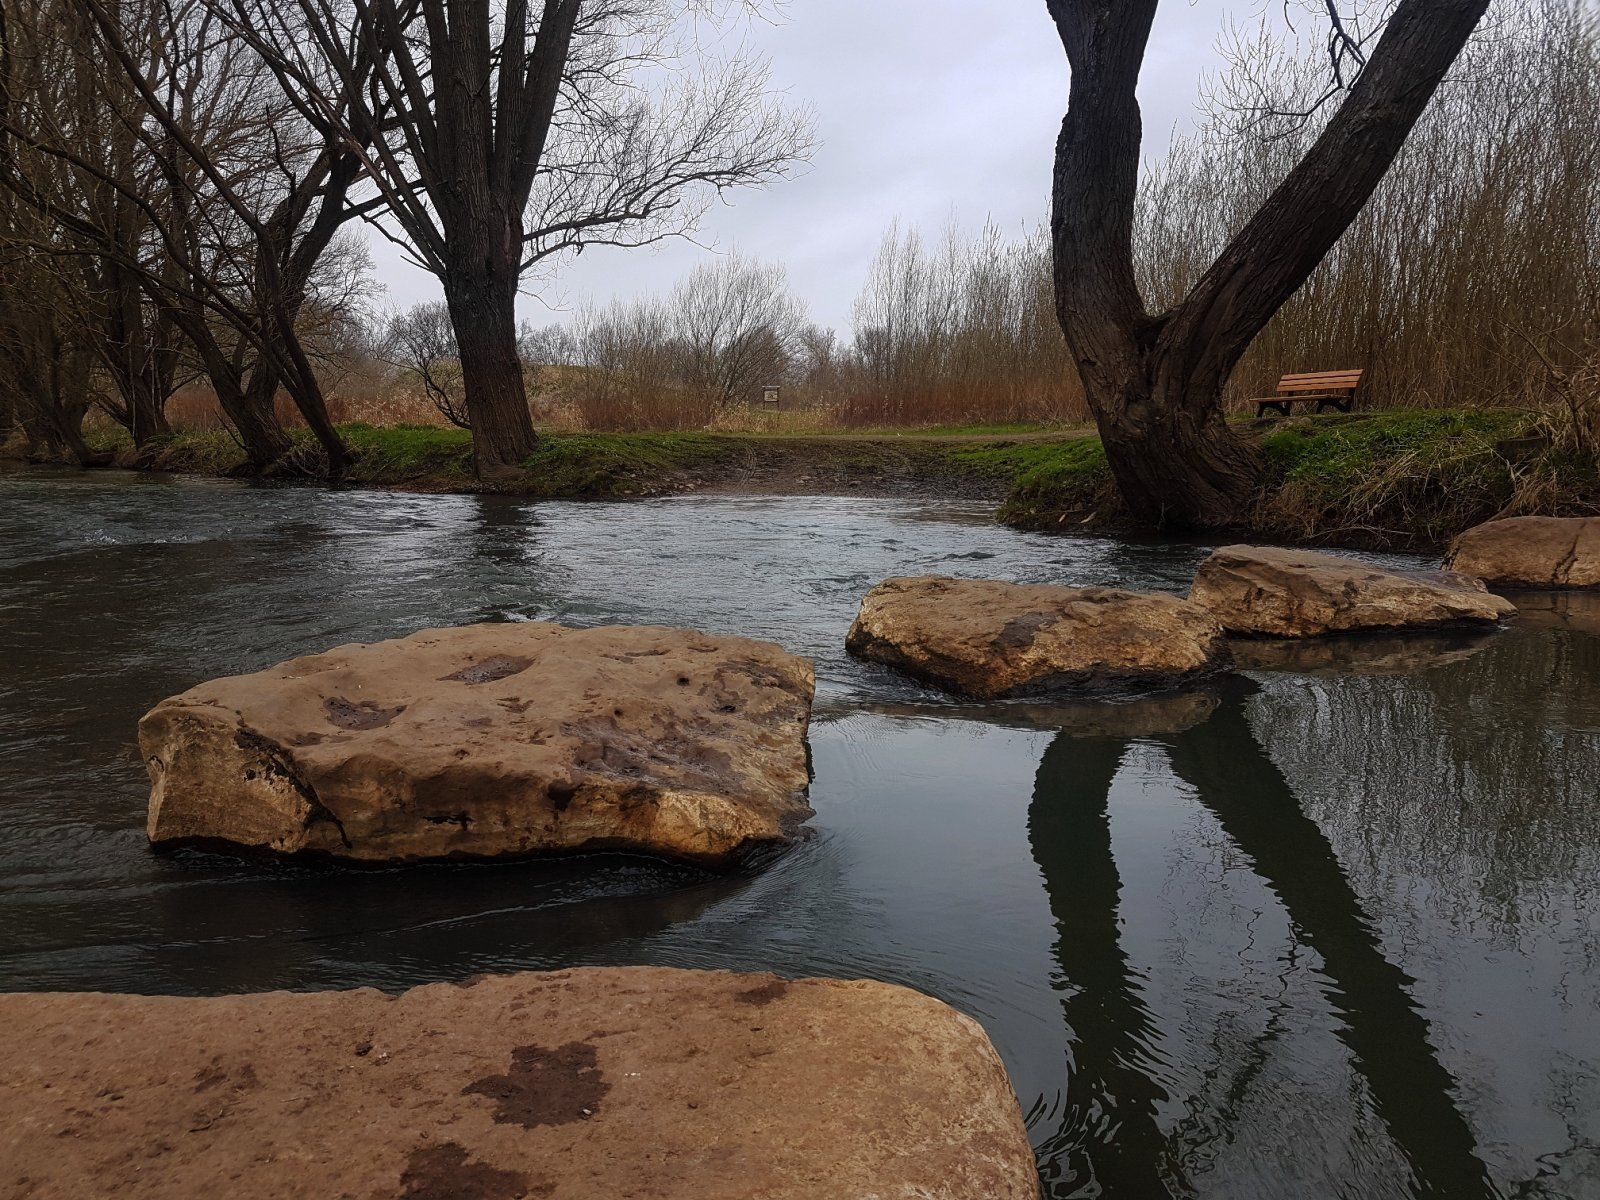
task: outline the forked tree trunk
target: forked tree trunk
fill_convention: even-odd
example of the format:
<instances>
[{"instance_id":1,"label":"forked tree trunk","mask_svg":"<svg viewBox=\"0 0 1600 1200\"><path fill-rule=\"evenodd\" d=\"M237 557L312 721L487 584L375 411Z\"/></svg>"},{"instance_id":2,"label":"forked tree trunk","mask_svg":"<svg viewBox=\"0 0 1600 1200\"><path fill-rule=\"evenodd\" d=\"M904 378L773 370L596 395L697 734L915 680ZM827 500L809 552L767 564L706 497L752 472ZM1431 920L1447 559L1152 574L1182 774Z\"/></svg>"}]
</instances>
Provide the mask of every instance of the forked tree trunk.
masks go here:
<instances>
[{"instance_id":1,"label":"forked tree trunk","mask_svg":"<svg viewBox=\"0 0 1600 1200\"><path fill-rule=\"evenodd\" d=\"M273 403L273 393L262 395L247 389L239 371L230 364L224 369L208 373L220 406L230 422L245 451L250 466L256 471L264 470L288 454L293 449L293 442L277 417Z\"/></svg>"},{"instance_id":2,"label":"forked tree trunk","mask_svg":"<svg viewBox=\"0 0 1600 1200\"><path fill-rule=\"evenodd\" d=\"M266 396L247 394L240 368L225 354L206 323L205 315L196 307L174 310L174 320L197 353L222 409L244 449L250 466L257 472L266 468L290 451L293 443L275 413L270 392Z\"/></svg>"},{"instance_id":3,"label":"forked tree trunk","mask_svg":"<svg viewBox=\"0 0 1600 1200\"><path fill-rule=\"evenodd\" d=\"M172 432L165 411L173 375L164 324L159 315L148 315L143 291L136 276L111 259L101 268L101 284L109 296L102 333L108 345L108 364L122 402L121 412L113 415L125 426L137 448Z\"/></svg>"},{"instance_id":4,"label":"forked tree trunk","mask_svg":"<svg viewBox=\"0 0 1600 1200\"><path fill-rule=\"evenodd\" d=\"M519 474L539 443L531 416L520 359L517 350L515 306L517 279L514 273L479 276L453 275L444 278L444 292L455 332L478 477L484 480L506 479Z\"/></svg>"},{"instance_id":5,"label":"forked tree trunk","mask_svg":"<svg viewBox=\"0 0 1600 1200\"><path fill-rule=\"evenodd\" d=\"M1261 477L1261 457L1225 424L1223 386L1249 344L1319 264L1370 197L1488 5L1488 0L1399 0L1357 81L1312 147L1178 305L1160 316L1148 313L1135 282L1132 243L1142 132L1136 89L1157 0L1047 0L1071 65L1070 103L1056 147L1051 222L1057 311L1124 502L1133 515L1149 524L1213 529L1242 522Z\"/></svg>"},{"instance_id":6,"label":"forked tree trunk","mask_svg":"<svg viewBox=\"0 0 1600 1200\"><path fill-rule=\"evenodd\" d=\"M1237 522L1247 510L1257 490L1262 465L1255 449L1227 427L1219 401L1207 406L1194 405L1195 383L1186 377L1168 378L1155 371L1153 380L1143 373L1109 399L1090 395L1090 399L1110 467L1128 512L1140 523L1156 527L1222 528Z\"/></svg>"},{"instance_id":7,"label":"forked tree trunk","mask_svg":"<svg viewBox=\"0 0 1600 1200\"><path fill-rule=\"evenodd\" d=\"M130 419L130 433L136 446L143 446L155 438L167 436L173 431L165 413L166 394L156 382L146 377L141 377L133 381L126 398Z\"/></svg>"}]
</instances>

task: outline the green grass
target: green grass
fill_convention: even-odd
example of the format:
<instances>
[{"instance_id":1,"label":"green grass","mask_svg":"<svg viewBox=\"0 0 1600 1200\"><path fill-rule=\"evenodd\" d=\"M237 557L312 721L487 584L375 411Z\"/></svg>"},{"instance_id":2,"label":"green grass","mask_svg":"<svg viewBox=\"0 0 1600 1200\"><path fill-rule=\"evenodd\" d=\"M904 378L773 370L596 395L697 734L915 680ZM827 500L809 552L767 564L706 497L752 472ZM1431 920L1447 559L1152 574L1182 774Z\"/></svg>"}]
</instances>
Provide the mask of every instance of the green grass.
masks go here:
<instances>
[{"instance_id":1,"label":"green grass","mask_svg":"<svg viewBox=\"0 0 1600 1200\"><path fill-rule=\"evenodd\" d=\"M980 437L1035 434L1058 432L1058 428L1034 422L984 423L905 427L883 427L863 429L839 430L840 434L849 436L916 437Z\"/></svg>"},{"instance_id":2,"label":"green grass","mask_svg":"<svg viewBox=\"0 0 1600 1200\"><path fill-rule=\"evenodd\" d=\"M416 425L377 427L362 422L339 426L340 433L354 457L348 476L354 482L378 484L387 483L424 483L431 487L450 488L470 485L474 477L470 434L465 430Z\"/></svg>"},{"instance_id":3,"label":"green grass","mask_svg":"<svg viewBox=\"0 0 1600 1200\"><path fill-rule=\"evenodd\" d=\"M1022 465L999 514L1001 520L1024 527L1053 528L1069 518L1094 517L1108 502L1114 505L1114 486L1101 439L1092 435L1061 443L1037 443L1038 453Z\"/></svg>"},{"instance_id":4,"label":"green grass","mask_svg":"<svg viewBox=\"0 0 1600 1200\"><path fill-rule=\"evenodd\" d=\"M1578 513L1596 511L1600 493L1596 464L1564 453L1553 444L1545 418L1530 410L1391 411L1306 417L1256 433L1241 427L1240 436L1256 436L1265 467L1257 502L1240 523L1243 533L1266 540L1336 543L1419 549L1438 546L1463 529L1506 512ZM1046 529L1088 521L1114 527L1122 523L1122 511L1099 438L1087 437L1074 442L1049 444L1045 459L1019 474L999 516L1020 527Z\"/></svg>"},{"instance_id":5,"label":"green grass","mask_svg":"<svg viewBox=\"0 0 1600 1200\"><path fill-rule=\"evenodd\" d=\"M1498 445L1527 434L1535 414L1516 410L1475 410L1467 411L1395 411L1354 418L1308 418L1308 424L1270 430L1261 440L1270 475L1278 481L1316 481L1337 489L1361 483L1388 466L1403 460L1419 470L1447 469L1458 471L1464 462L1486 467L1495 457Z\"/></svg>"},{"instance_id":6,"label":"green grass","mask_svg":"<svg viewBox=\"0 0 1600 1200\"><path fill-rule=\"evenodd\" d=\"M1240 531L1262 540L1420 548L1439 545L1470 524L1513 512L1600 513L1600 471L1592 458L1584 462L1558 448L1549 418L1523 409L1326 414L1268 426L1237 425L1240 436L1257 438L1264 466L1260 495ZM496 489L545 498L623 498L683 490L708 477L784 478L871 481L889 477L924 486L933 494L1006 495L999 518L1022 528L1057 529L1065 525L1115 528L1126 523L1099 437L1069 430L1008 441L1005 434L1035 433L1039 427L972 425L875 436L842 437L717 433L545 434L521 477L498 485ZM340 430L355 456L347 478L357 484L443 491L477 490L469 433L451 427L344 425ZM122 431L99 428L88 435L92 449L113 450L124 464L209 474L243 474L244 456L228 432L174 434L136 456ZM315 477L320 455L308 432L297 430L297 452L282 474Z\"/></svg>"},{"instance_id":7,"label":"green grass","mask_svg":"<svg viewBox=\"0 0 1600 1200\"><path fill-rule=\"evenodd\" d=\"M526 464L528 494L550 497L612 498L652 494L671 489L728 455L732 439L715 435L676 433L645 434L548 434Z\"/></svg>"}]
</instances>

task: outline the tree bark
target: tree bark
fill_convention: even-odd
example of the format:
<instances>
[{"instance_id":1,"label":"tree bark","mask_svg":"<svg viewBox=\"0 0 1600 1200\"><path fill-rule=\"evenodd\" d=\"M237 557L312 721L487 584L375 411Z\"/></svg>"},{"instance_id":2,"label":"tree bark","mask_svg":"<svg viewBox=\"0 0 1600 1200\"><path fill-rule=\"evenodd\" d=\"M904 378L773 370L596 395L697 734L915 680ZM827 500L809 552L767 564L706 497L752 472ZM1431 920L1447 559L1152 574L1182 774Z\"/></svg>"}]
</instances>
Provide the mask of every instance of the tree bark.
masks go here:
<instances>
[{"instance_id":1,"label":"tree bark","mask_svg":"<svg viewBox=\"0 0 1600 1200\"><path fill-rule=\"evenodd\" d=\"M1251 342L1319 264L1374 192L1449 67L1487 9L1488 0L1400 0L1361 74L1317 141L1179 305L1163 315L1148 314L1134 278L1132 238L1142 132L1136 86L1158 0L1047 0L1071 65L1069 104L1056 147L1051 224L1057 311L1123 499L1134 517L1157 526L1216 528L1240 523L1257 490L1263 470L1259 454L1226 426L1222 404L1227 378Z\"/></svg>"},{"instance_id":2,"label":"tree bark","mask_svg":"<svg viewBox=\"0 0 1600 1200\"><path fill-rule=\"evenodd\" d=\"M262 376L270 399L281 381L325 453L330 478L341 479L351 460L351 455L331 419L320 381L303 347L297 326L313 270L347 216L345 198L360 169L360 156L336 146L327 146L258 230L255 281L258 316L262 323L263 345L252 378ZM295 241L316 196L322 201L314 219Z\"/></svg>"},{"instance_id":3,"label":"tree bark","mask_svg":"<svg viewBox=\"0 0 1600 1200\"><path fill-rule=\"evenodd\" d=\"M247 393L240 368L223 352L206 324L204 313L193 309L174 310L174 320L195 348L222 409L244 449L250 466L257 471L265 469L290 451L292 442L276 415L272 402L277 380L265 397L257 393Z\"/></svg>"},{"instance_id":4,"label":"tree bark","mask_svg":"<svg viewBox=\"0 0 1600 1200\"><path fill-rule=\"evenodd\" d=\"M1211 391L1189 373L1173 367L1170 353L1159 348L1136 354L1130 374L1107 392L1088 392L1110 466L1127 509L1138 522L1154 527L1221 528L1238 522L1255 495L1262 466L1254 446L1235 435L1224 418L1220 385Z\"/></svg>"},{"instance_id":5,"label":"tree bark","mask_svg":"<svg viewBox=\"0 0 1600 1200\"><path fill-rule=\"evenodd\" d=\"M514 267L508 272L478 274L452 273L443 279L445 295L455 332L470 423L477 475L486 482L518 475L539 442L531 417L520 359L517 354L515 303L518 277Z\"/></svg>"}]
</instances>

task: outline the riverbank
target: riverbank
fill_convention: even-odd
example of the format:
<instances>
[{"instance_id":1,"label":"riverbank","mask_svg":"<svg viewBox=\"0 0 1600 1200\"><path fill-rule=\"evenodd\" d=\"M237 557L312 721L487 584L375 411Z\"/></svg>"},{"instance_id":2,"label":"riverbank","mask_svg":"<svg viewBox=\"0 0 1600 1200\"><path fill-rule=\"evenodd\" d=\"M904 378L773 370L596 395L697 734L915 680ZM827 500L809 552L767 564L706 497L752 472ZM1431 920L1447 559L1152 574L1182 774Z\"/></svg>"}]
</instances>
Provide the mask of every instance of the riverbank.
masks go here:
<instances>
[{"instance_id":1,"label":"riverbank","mask_svg":"<svg viewBox=\"0 0 1600 1200\"><path fill-rule=\"evenodd\" d=\"M1600 463L1566 450L1546 414L1528 410L1402 411L1304 416L1282 421L1241 423L1256 437L1266 463L1264 484L1238 534L1253 541L1421 552L1437 551L1463 530L1497 517L1516 515L1578 516L1600 514ZM1004 523L1031 530L1129 532L1133 528L1117 494L1100 440L1089 435L1064 445L1017 477L997 515Z\"/></svg>"},{"instance_id":2,"label":"riverbank","mask_svg":"<svg viewBox=\"0 0 1600 1200\"><path fill-rule=\"evenodd\" d=\"M733 433L546 433L521 478L485 485L473 475L470 436L463 430L425 426L377 427L357 422L339 427L355 458L342 481L346 485L423 492L492 492L546 499L610 500L693 492L731 494L928 495L1003 502L1022 475L1051 462L1065 446L1089 434L1087 429L1047 429L1033 426L965 427L898 432L787 434ZM89 436L91 448L110 457L109 465L127 469L232 477L250 474L242 449L226 432L180 433L136 450L118 429ZM294 432L298 448L284 464L264 476L286 480L326 480L326 467L314 443L304 430Z\"/></svg>"},{"instance_id":3,"label":"riverbank","mask_svg":"<svg viewBox=\"0 0 1600 1200\"><path fill-rule=\"evenodd\" d=\"M435 427L350 424L341 429L356 458L343 481L346 485L423 492L498 492L552 499L624 499L680 493L856 495L952 497L996 503L1000 521L1029 531L1125 533L1134 530L1117 495L1100 441L1089 428L975 427L895 432L791 434L725 433L547 433L522 478L487 488L473 476L469 434ZM1237 536L1257 541L1419 551L1437 550L1463 529L1500 515L1587 515L1600 513L1600 468L1562 447L1546 415L1525 410L1434 410L1304 416L1277 422L1243 422L1244 430L1258 439L1267 464L1266 484ZM92 443L120 467L221 476L245 474L244 456L227 432L178 434L137 452L118 432L101 434ZM315 446L301 433L302 448L277 477L315 480L324 475Z\"/></svg>"}]
</instances>

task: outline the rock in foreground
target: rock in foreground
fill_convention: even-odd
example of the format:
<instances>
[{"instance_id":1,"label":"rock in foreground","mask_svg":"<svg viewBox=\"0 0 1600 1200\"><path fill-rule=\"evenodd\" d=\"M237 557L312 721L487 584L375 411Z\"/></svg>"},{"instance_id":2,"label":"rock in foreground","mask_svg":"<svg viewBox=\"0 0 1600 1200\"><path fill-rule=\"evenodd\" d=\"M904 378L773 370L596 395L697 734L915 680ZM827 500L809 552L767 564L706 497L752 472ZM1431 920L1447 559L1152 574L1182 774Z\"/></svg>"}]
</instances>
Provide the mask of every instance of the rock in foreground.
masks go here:
<instances>
[{"instance_id":1,"label":"rock in foreground","mask_svg":"<svg viewBox=\"0 0 1600 1200\"><path fill-rule=\"evenodd\" d=\"M1600 588L1600 517L1579 518L1518 517L1488 522L1465 531L1452 543L1445 566L1485 580L1491 586L1530 588Z\"/></svg>"},{"instance_id":2,"label":"rock in foreground","mask_svg":"<svg viewBox=\"0 0 1600 1200\"><path fill-rule=\"evenodd\" d=\"M1367 630L1421 628L1497 622L1516 612L1509 602L1488 593L1481 581L1451 572L1391 570L1350 559L1311 551L1228 545L1217 550L1198 568L1189 599L1211 611L1229 633L1283 637L1304 637Z\"/></svg>"},{"instance_id":3,"label":"rock in foreground","mask_svg":"<svg viewBox=\"0 0 1600 1200\"><path fill-rule=\"evenodd\" d=\"M1220 635L1213 616L1178 597L1098 587L1079 588L925 576L887 579L866 596L847 638L847 650L859 657L886 664L934 686L979 699L1060 689L1172 684L1213 668Z\"/></svg>"},{"instance_id":4,"label":"rock in foreground","mask_svg":"<svg viewBox=\"0 0 1600 1200\"><path fill-rule=\"evenodd\" d=\"M0 1193L40 1200L185 1200L226 1195L232 1200L600 1197L708 1200L915 1196L953 1200L1033 1200L1039 1187L1033 1157L1006 1074L980 1026L934 999L888 984L644 968L598 969L484 978L470 985L434 984L393 997L371 990L190 999L82 994L0 995L7 1037L0 1051Z\"/></svg>"},{"instance_id":5,"label":"rock in foreground","mask_svg":"<svg viewBox=\"0 0 1600 1200\"><path fill-rule=\"evenodd\" d=\"M814 685L812 665L770 643L655 627L573 629L535 621L423 631L400 640L343 647L287 662L259 673L214 680L162 702L140 721L140 746L152 779L147 832L154 843L216 841L284 853L311 852L358 860L393 861L608 849L651 853L710 864L723 863L752 845L784 841L810 812L805 737Z\"/></svg>"}]
</instances>

